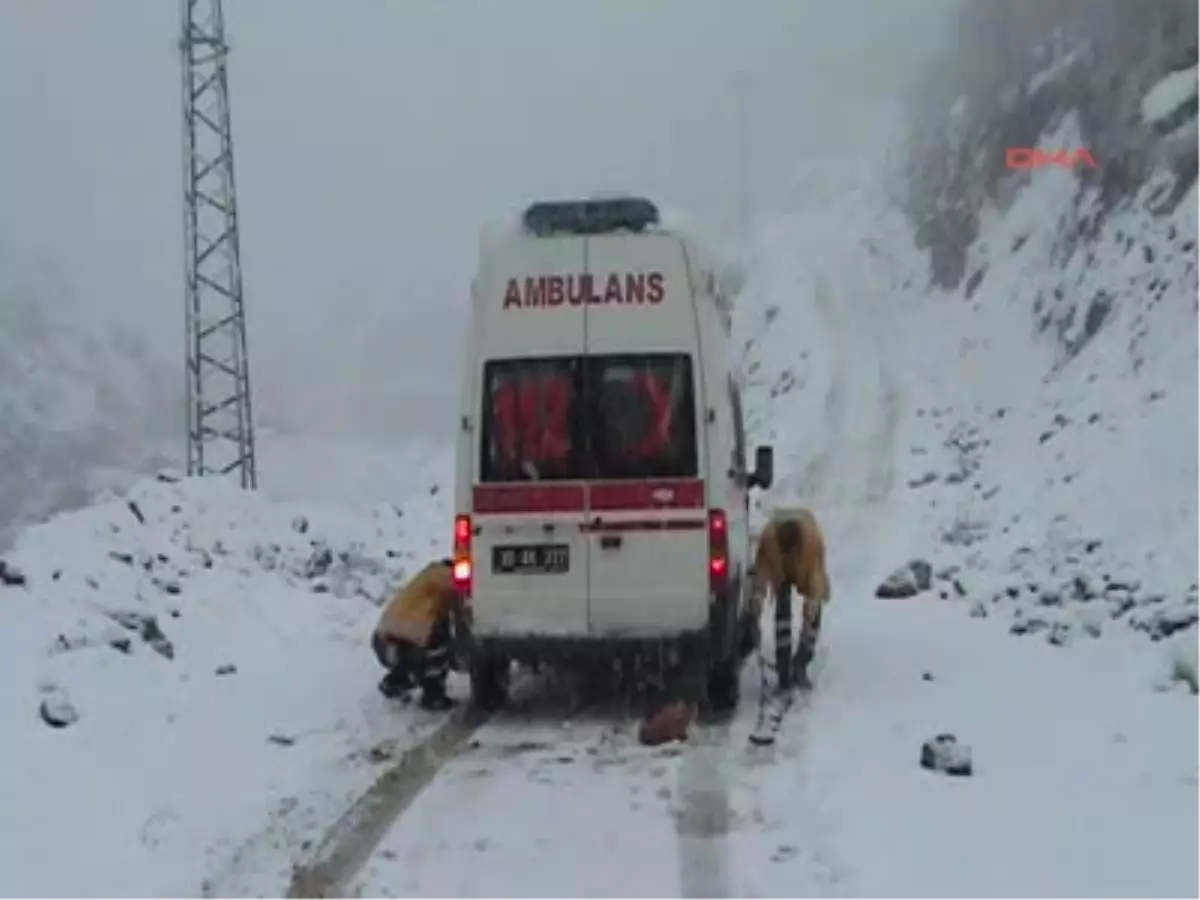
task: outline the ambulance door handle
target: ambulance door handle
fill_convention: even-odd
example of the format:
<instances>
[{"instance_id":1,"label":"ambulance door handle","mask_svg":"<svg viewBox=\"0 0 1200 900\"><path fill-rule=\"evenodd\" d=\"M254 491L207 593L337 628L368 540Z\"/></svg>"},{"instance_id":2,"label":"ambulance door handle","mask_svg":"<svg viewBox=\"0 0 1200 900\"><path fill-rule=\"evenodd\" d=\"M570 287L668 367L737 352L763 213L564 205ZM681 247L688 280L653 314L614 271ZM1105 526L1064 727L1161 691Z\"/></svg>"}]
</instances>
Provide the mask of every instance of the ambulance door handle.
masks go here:
<instances>
[{"instance_id":1,"label":"ambulance door handle","mask_svg":"<svg viewBox=\"0 0 1200 900\"><path fill-rule=\"evenodd\" d=\"M555 531L555 527L553 523L544 523L542 527L543 532L547 534L551 534Z\"/></svg>"},{"instance_id":2,"label":"ambulance door handle","mask_svg":"<svg viewBox=\"0 0 1200 900\"><path fill-rule=\"evenodd\" d=\"M622 544L622 537L618 534L607 534L600 537L600 545L602 549L619 549Z\"/></svg>"}]
</instances>

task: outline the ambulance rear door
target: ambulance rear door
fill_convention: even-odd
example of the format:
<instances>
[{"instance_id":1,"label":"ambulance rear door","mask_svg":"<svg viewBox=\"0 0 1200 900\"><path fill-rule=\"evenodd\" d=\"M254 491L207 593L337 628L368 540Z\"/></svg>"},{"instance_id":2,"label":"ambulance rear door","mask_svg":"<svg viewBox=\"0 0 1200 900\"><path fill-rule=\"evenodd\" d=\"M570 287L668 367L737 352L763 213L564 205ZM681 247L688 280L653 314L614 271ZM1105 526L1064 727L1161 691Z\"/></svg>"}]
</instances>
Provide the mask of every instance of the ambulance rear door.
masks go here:
<instances>
[{"instance_id":1,"label":"ambulance rear door","mask_svg":"<svg viewBox=\"0 0 1200 900\"><path fill-rule=\"evenodd\" d=\"M473 490L475 580L473 601L476 632L481 636L584 636L587 632L589 545L582 528L587 516L585 487L581 475L584 419L581 401L585 306L577 297L585 242L577 236L520 238L489 257L478 304L478 428Z\"/></svg>"},{"instance_id":2,"label":"ambulance rear door","mask_svg":"<svg viewBox=\"0 0 1200 900\"><path fill-rule=\"evenodd\" d=\"M590 587L589 624L593 636L669 634L704 628L708 617L709 566L703 369L703 350L683 241L668 232L589 237L586 269L594 282L595 300L588 306L586 391L588 396L592 467L589 484Z\"/></svg>"}]
</instances>

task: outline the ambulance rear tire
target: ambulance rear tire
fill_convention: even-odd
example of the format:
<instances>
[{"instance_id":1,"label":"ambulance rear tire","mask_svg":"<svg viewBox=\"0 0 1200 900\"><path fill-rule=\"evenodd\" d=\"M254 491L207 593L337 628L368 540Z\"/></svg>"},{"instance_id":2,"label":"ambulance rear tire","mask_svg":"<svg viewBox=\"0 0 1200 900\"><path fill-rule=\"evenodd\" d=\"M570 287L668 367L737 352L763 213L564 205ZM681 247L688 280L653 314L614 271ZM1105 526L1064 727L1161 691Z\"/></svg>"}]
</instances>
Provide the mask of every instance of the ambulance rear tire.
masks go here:
<instances>
[{"instance_id":1,"label":"ambulance rear tire","mask_svg":"<svg viewBox=\"0 0 1200 900\"><path fill-rule=\"evenodd\" d=\"M714 665L709 669L707 691L709 704L713 711L720 713L731 712L737 708L740 698L740 673L742 658L736 651L724 659L714 661Z\"/></svg>"},{"instance_id":2,"label":"ambulance rear tire","mask_svg":"<svg viewBox=\"0 0 1200 900\"><path fill-rule=\"evenodd\" d=\"M509 675L510 667L507 658L478 654L471 661L469 673L470 683L470 700L473 707L487 711L493 711L503 706L508 700Z\"/></svg>"}]
</instances>

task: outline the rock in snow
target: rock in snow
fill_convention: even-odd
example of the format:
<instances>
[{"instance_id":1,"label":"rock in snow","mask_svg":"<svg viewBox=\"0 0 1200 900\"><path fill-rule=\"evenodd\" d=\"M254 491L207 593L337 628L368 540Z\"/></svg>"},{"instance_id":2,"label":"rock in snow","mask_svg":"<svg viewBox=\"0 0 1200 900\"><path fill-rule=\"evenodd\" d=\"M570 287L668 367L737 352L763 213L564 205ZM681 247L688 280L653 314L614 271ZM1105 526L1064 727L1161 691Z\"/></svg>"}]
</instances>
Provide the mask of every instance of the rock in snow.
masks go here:
<instances>
[{"instance_id":1,"label":"rock in snow","mask_svg":"<svg viewBox=\"0 0 1200 900\"><path fill-rule=\"evenodd\" d=\"M55 686L47 690L39 706L39 714L43 722L55 729L62 729L74 724L79 720L79 713L65 692Z\"/></svg>"},{"instance_id":2,"label":"rock in snow","mask_svg":"<svg viewBox=\"0 0 1200 900\"><path fill-rule=\"evenodd\" d=\"M932 565L923 559L913 559L904 566L892 572L876 589L876 597L887 599L906 598L914 596L929 589L932 583Z\"/></svg>"},{"instance_id":3,"label":"rock in snow","mask_svg":"<svg viewBox=\"0 0 1200 900\"><path fill-rule=\"evenodd\" d=\"M944 733L922 743L919 762L922 768L952 776L969 776L973 774L972 752L969 746L960 744L954 734Z\"/></svg>"}]
</instances>

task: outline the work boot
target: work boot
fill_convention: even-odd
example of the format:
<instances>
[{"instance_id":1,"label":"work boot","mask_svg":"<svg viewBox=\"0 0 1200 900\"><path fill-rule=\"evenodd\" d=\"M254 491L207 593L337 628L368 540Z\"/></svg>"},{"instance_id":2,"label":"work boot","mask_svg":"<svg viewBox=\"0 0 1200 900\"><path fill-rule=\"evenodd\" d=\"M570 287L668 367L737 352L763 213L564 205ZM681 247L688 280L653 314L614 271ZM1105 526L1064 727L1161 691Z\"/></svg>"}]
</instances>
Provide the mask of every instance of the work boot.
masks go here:
<instances>
[{"instance_id":1,"label":"work boot","mask_svg":"<svg viewBox=\"0 0 1200 900\"><path fill-rule=\"evenodd\" d=\"M808 668L813 656L813 649L803 643L796 652L793 665L793 673L796 686L803 689L811 687L811 681L808 674Z\"/></svg>"},{"instance_id":2,"label":"work boot","mask_svg":"<svg viewBox=\"0 0 1200 900\"><path fill-rule=\"evenodd\" d=\"M414 686L411 680L405 672L393 670L383 677L378 686L379 690L383 696L392 699L400 697Z\"/></svg>"},{"instance_id":3,"label":"work boot","mask_svg":"<svg viewBox=\"0 0 1200 900\"><path fill-rule=\"evenodd\" d=\"M419 702L420 708L431 711L444 711L454 707L454 701L446 693L444 684L424 684Z\"/></svg>"}]
</instances>

